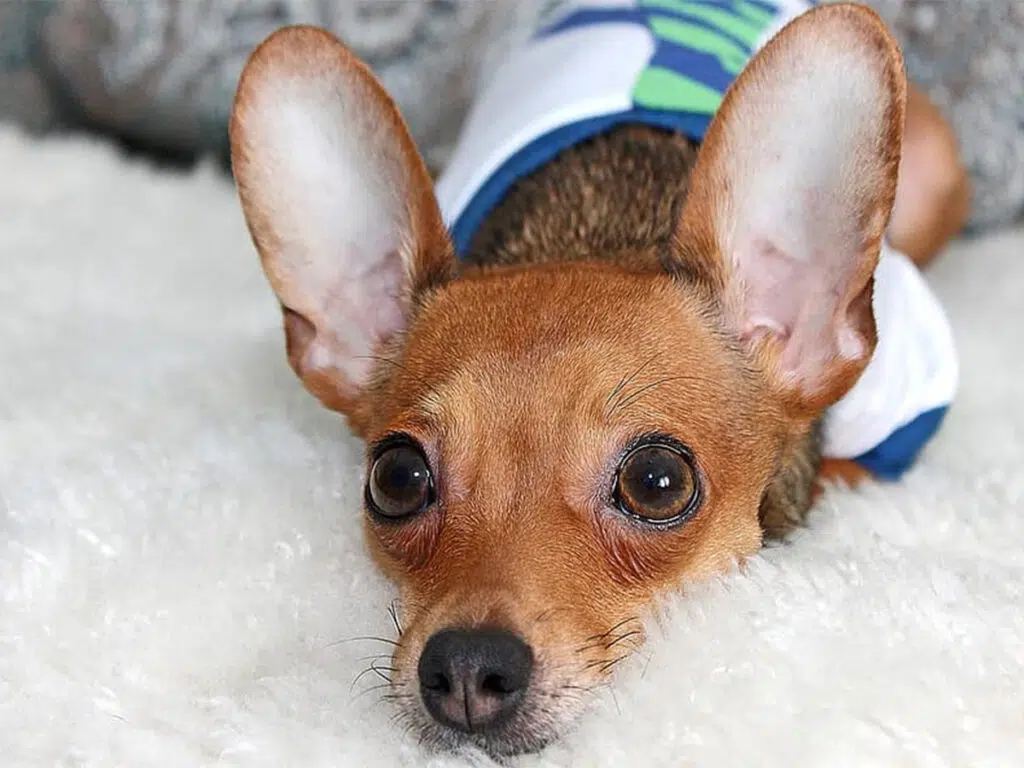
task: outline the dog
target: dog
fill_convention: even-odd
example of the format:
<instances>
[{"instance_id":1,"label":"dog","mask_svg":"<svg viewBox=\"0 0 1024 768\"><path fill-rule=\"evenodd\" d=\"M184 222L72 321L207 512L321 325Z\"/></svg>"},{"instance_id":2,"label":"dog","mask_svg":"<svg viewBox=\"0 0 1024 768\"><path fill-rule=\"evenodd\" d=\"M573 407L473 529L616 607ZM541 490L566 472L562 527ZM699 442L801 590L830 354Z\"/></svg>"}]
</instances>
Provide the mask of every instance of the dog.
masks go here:
<instances>
[{"instance_id":1,"label":"dog","mask_svg":"<svg viewBox=\"0 0 1024 768\"><path fill-rule=\"evenodd\" d=\"M404 624L392 661L394 697L427 745L446 750L470 744L498 757L539 749L565 731L587 704L587 695L644 641L644 619L662 596L728 570L802 521L824 481L899 478L938 428L956 389L957 368L949 325L918 270L960 229L968 212L969 188L952 133L927 98L907 85L900 48L875 12L861 5L735 0L605 0L563 11L494 74L436 188L393 101L365 65L329 32L294 26L273 33L249 58L237 88L230 129L233 168L246 223L283 312L287 359L308 390L346 420L367 445L363 524L370 552L398 589ZM673 63L693 60L705 70L679 74Z\"/></svg>"}]
</instances>

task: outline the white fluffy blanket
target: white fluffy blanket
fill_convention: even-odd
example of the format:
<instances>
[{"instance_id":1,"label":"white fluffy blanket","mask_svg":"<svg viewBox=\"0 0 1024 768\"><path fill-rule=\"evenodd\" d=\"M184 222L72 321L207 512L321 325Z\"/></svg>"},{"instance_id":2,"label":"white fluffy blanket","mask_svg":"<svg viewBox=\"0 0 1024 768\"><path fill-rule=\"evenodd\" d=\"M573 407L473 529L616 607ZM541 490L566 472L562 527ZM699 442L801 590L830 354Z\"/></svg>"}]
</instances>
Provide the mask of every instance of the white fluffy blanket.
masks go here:
<instances>
[{"instance_id":1,"label":"white fluffy blanket","mask_svg":"<svg viewBox=\"0 0 1024 768\"><path fill-rule=\"evenodd\" d=\"M0 134L0 710L0 765L14 766L463 766L453 757L430 761L395 724L370 675L352 681L383 646L356 636L389 634L389 593L364 554L358 522L359 447L336 417L318 408L286 367L277 309L246 236L230 183L211 170L178 176L121 160L105 147L82 141L36 143L5 131ZM766 551L745 569L673 603L664 627L573 734L523 766L1022 766L1024 758L1024 232L956 245L935 267L932 280L951 310L963 358L962 394L922 465L902 485L831 493L815 510L809 528L788 545Z\"/></svg>"}]
</instances>

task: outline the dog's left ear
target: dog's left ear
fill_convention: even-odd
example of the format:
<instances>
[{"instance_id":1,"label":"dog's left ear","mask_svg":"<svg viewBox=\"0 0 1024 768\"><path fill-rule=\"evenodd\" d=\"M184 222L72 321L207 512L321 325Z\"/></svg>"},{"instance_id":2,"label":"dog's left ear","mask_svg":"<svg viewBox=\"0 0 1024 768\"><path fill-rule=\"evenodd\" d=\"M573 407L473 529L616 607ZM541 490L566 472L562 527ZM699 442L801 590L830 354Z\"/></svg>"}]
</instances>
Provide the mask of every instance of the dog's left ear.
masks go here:
<instances>
[{"instance_id":1,"label":"dog's left ear","mask_svg":"<svg viewBox=\"0 0 1024 768\"><path fill-rule=\"evenodd\" d=\"M773 384L794 411L809 416L836 402L856 381L874 352L876 332L871 306L874 272L895 196L906 99L906 82L899 47L875 12L856 4L818 6L787 25L757 54L730 89L703 143L679 226L679 247L706 261L706 275L717 290L728 323L762 363Z\"/></svg>"}]
</instances>

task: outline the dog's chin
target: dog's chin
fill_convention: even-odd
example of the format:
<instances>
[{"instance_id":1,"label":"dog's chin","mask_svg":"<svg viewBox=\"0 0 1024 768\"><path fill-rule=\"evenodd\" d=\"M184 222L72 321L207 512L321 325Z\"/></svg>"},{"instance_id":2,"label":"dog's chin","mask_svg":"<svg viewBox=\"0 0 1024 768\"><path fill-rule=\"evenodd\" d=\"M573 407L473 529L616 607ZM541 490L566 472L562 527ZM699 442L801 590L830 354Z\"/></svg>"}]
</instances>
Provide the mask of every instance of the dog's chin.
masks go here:
<instances>
[{"instance_id":1,"label":"dog's chin","mask_svg":"<svg viewBox=\"0 0 1024 768\"><path fill-rule=\"evenodd\" d=\"M417 695L410 697L404 715L423 747L430 752L456 754L481 752L496 761L503 762L520 755L538 752L565 734L578 719L586 705L585 701L575 696L554 694L542 692L530 696L516 715L506 722L485 732L466 732L440 724L427 713Z\"/></svg>"},{"instance_id":2,"label":"dog's chin","mask_svg":"<svg viewBox=\"0 0 1024 768\"><path fill-rule=\"evenodd\" d=\"M454 730L431 721L423 723L419 731L420 743L429 751L437 753L462 754L477 752L485 754L493 760L504 763L517 756L538 752L557 739L558 734L554 732L535 732L527 727L504 729L500 732L483 734L465 733Z\"/></svg>"}]
</instances>

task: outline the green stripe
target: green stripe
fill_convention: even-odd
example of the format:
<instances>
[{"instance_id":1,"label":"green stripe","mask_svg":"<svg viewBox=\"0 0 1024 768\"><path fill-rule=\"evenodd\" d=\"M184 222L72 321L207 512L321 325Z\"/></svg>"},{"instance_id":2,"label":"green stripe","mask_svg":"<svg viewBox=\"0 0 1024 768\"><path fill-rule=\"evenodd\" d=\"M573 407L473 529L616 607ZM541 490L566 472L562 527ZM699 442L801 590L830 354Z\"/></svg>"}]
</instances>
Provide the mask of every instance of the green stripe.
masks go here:
<instances>
[{"instance_id":1,"label":"green stripe","mask_svg":"<svg viewBox=\"0 0 1024 768\"><path fill-rule=\"evenodd\" d=\"M738 12L751 22L764 29L774 20L775 15L769 11L763 8L747 2L743 0L738 0L734 4Z\"/></svg>"},{"instance_id":2,"label":"green stripe","mask_svg":"<svg viewBox=\"0 0 1024 768\"><path fill-rule=\"evenodd\" d=\"M646 108L703 114L714 114L721 102L724 94L704 84L668 69L659 67L648 67L640 76L633 90L633 100L636 105Z\"/></svg>"},{"instance_id":3,"label":"green stripe","mask_svg":"<svg viewBox=\"0 0 1024 768\"><path fill-rule=\"evenodd\" d=\"M735 75L741 71L749 59L749 53L730 39L697 25L661 17L652 17L650 24L656 36L679 45L714 56L718 59L724 70Z\"/></svg>"},{"instance_id":4,"label":"green stripe","mask_svg":"<svg viewBox=\"0 0 1024 768\"><path fill-rule=\"evenodd\" d=\"M706 22L742 41L752 49L760 39L763 31L763 27L746 20L740 15L731 11L712 7L696 2L690 2L686 0L642 0L641 6L649 8L658 8L679 13L683 13Z\"/></svg>"}]
</instances>

